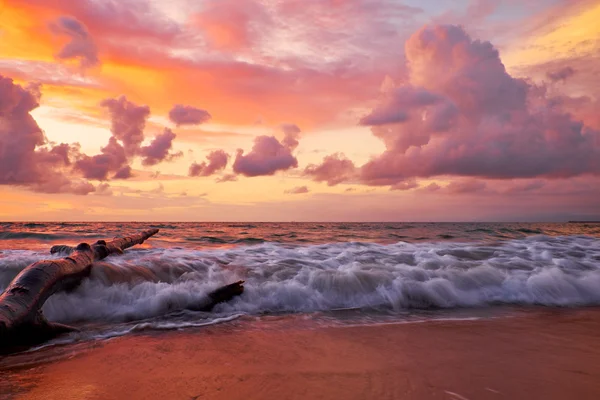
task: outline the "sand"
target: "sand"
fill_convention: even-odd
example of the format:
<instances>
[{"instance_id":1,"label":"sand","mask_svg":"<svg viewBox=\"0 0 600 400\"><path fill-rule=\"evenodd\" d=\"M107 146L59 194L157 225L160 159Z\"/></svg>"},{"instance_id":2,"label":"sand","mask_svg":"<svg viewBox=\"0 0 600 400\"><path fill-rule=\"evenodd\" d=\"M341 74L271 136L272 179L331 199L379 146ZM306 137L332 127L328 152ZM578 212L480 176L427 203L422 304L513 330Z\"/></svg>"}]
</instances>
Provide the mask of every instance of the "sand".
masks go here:
<instances>
[{"instance_id":1,"label":"sand","mask_svg":"<svg viewBox=\"0 0 600 400\"><path fill-rule=\"evenodd\" d=\"M75 353L68 358L37 366L8 372L13 394L5 394L7 398L28 399L365 399L600 399L600 309L523 312L511 317L470 321L332 327L274 328L266 322L260 330L254 325L245 329L230 329L225 324L208 328L148 335L144 334L117 338Z\"/></svg>"}]
</instances>

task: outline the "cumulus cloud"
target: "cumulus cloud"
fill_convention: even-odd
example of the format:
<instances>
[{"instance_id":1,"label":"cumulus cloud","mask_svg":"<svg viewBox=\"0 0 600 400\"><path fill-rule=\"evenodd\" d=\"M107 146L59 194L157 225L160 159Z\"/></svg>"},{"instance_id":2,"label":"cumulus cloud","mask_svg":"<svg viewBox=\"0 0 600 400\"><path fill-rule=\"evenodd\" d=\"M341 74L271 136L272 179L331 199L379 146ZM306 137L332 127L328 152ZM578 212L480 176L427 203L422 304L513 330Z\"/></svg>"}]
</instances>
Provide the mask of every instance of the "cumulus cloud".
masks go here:
<instances>
[{"instance_id":1,"label":"cumulus cloud","mask_svg":"<svg viewBox=\"0 0 600 400\"><path fill-rule=\"evenodd\" d=\"M100 104L108 109L111 119L111 136L107 145L101 149L101 153L93 156L80 154L74 166L75 171L82 173L85 178L104 181L110 179L129 179L132 175L132 169L129 163L136 157L141 157L143 166L152 166L164 161L169 161L184 154L182 152L172 153L173 141L177 135L167 128L153 139L148 146L141 146L145 138L144 131L147 119L150 114L149 106L140 106L128 100L125 96L115 98L105 99Z\"/></svg>"},{"instance_id":2,"label":"cumulus cloud","mask_svg":"<svg viewBox=\"0 0 600 400\"><path fill-rule=\"evenodd\" d=\"M302 194L309 193L309 190L307 186L299 186L285 191L284 193L287 194Z\"/></svg>"},{"instance_id":3,"label":"cumulus cloud","mask_svg":"<svg viewBox=\"0 0 600 400\"><path fill-rule=\"evenodd\" d=\"M353 162L340 153L336 153L323 158L322 164L311 164L306 167L303 174L310 177L315 181L320 182L326 182L330 187L346 181L350 180L355 176L356 168Z\"/></svg>"},{"instance_id":4,"label":"cumulus cloud","mask_svg":"<svg viewBox=\"0 0 600 400\"><path fill-rule=\"evenodd\" d=\"M130 101L125 96L121 96L115 99L107 99L101 102L102 106L108 109L111 119L111 131L114 137L122 142L125 153L129 156L133 156L138 154L142 143L144 139L144 131L147 119L150 114L150 110L148 106L139 106Z\"/></svg>"},{"instance_id":5,"label":"cumulus cloud","mask_svg":"<svg viewBox=\"0 0 600 400\"><path fill-rule=\"evenodd\" d=\"M215 150L210 153L207 157L208 162L203 162L200 164L194 162L189 169L189 176L195 177L198 176L202 176L203 177L212 175L215 173L224 169L228 163L229 155L222 150Z\"/></svg>"},{"instance_id":6,"label":"cumulus cloud","mask_svg":"<svg viewBox=\"0 0 600 400\"><path fill-rule=\"evenodd\" d=\"M211 114L208 111L191 106L176 104L169 112L169 120L178 126L185 125L196 125L201 124L206 122L212 118Z\"/></svg>"},{"instance_id":7,"label":"cumulus cloud","mask_svg":"<svg viewBox=\"0 0 600 400\"><path fill-rule=\"evenodd\" d=\"M86 26L81 22L75 18L68 16L61 16L50 24L50 29L54 34L66 36L70 39L61 49L56 55L56 59L63 60L78 59L81 68L89 68L99 64L98 51L95 43L90 35Z\"/></svg>"},{"instance_id":8,"label":"cumulus cloud","mask_svg":"<svg viewBox=\"0 0 600 400\"><path fill-rule=\"evenodd\" d=\"M283 134L284 132L284 137L281 143L285 146L292 150L298 146L299 142L298 140L301 132L300 128L294 124L283 124L281 127Z\"/></svg>"},{"instance_id":9,"label":"cumulus cloud","mask_svg":"<svg viewBox=\"0 0 600 400\"><path fill-rule=\"evenodd\" d=\"M14 83L11 79L0 75L0 184L25 186L34 190L48 193L67 192L78 194L87 194L94 188L84 181L73 182L65 173L66 168L71 165L71 157L78 153L78 147L66 144L52 145L48 143L42 131L30 113L39 106L41 93L39 85L32 85L25 87Z\"/></svg>"},{"instance_id":10,"label":"cumulus cloud","mask_svg":"<svg viewBox=\"0 0 600 400\"><path fill-rule=\"evenodd\" d=\"M243 149L238 149L233 167L235 173L250 177L272 175L279 171L284 171L289 169L298 167L298 160L291 152L297 147L300 130L296 125L282 125L284 136L282 142L273 136L259 136L255 138L253 147L250 153L244 155Z\"/></svg>"},{"instance_id":11,"label":"cumulus cloud","mask_svg":"<svg viewBox=\"0 0 600 400\"><path fill-rule=\"evenodd\" d=\"M140 154L143 158L141 163L146 166L152 166L164 161L169 161L184 154L181 152L171 153L172 147L172 143L176 136L169 128L165 128L163 133L156 136L148 146L145 146L140 149Z\"/></svg>"},{"instance_id":12,"label":"cumulus cloud","mask_svg":"<svg viewBox=\"0 0 600 400\"><path fill-rule=\"evenodd\" d=\"M371 125L373 134L384 142L386 148L384 152L361 167L361 181L371 185L392 185L410 178L448 175L455 176L496 178L563 177L600 173L600 132L580 121L562 107L542 88L509 75L501 61L498 52L491 43L472 39L461 27L443 25L425 27L410 37L405 46L408 75L403 83L391 88L377 107L360 121L364 124Z\"/></svg>"},{"instance_id":13,"label":"cumulus cloud","mask_svg":"<svg viewBox=\"0 0 600 400\"><path fill-rule=\"evenodd\" d=\"M85 178L103 181L109 179L110 172L115 172L114 178L121 179L125 179L131 176L131 171L125 172L129 166L127 165L128 161L125 151L122 145L118 143L117 139L114 136L109 138L109 142L106 147L101 148L101 154L90 156L84 154L75 162L74 169L82 173Z\"/></svg>"}]
</instances>

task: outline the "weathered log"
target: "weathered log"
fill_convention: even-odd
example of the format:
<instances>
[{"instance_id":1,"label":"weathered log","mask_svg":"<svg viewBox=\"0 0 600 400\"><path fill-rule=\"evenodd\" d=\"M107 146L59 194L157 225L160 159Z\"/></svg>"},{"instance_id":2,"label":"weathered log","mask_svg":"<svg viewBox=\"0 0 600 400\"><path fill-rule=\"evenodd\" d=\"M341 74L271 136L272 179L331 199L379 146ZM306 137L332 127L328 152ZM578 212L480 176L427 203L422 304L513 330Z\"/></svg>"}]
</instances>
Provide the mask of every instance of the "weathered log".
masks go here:
<instances>
[{"instance_id":1,"label":"weathered log","mask_svg":"<svg viewBox=\"0 0 600 400\"><path fill-rule=\"evenodd\" d=\"M125 249L141 243L158 232L158 229L152 229L128 237L118 238L108 242L100 240L92 245L83 242L70 250L68 256L62 259L41 261L31 264L18 274L15 278L0 296L0 347L16 344L33 344L45 341L57 334L76 329L63 325L49 323L42 314L41 308L46 300L54 293L77 286L84 277L88 276L93 262L104 258L111 254L122 253Z\"/></svg>"},{"instance_id":2,"label":"weathered log","mask_svg":"<svg viewBox=\"0 0 600 400\"><path fill-rule=\"evenodd\" d=\"M234 297L238 296L242 294L244 290L244 281L240 279L240 281L221 287L212 292L208 296L208 303L199 307L189 306L187 308L193 311L203 311L208 312L212 310L217 304L229 301Z\"/></svg>"}]
</instances>

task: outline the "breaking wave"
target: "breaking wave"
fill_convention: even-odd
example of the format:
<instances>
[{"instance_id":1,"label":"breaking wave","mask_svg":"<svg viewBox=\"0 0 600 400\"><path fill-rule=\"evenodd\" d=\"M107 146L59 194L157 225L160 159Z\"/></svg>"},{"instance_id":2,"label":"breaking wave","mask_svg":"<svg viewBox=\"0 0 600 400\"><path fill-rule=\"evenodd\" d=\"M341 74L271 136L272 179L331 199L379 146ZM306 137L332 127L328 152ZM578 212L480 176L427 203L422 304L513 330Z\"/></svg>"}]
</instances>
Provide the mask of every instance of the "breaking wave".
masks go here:
<instances>
[{"instance_id":1,"label":"breaking wave","mask_svg":"<svg viewBox=\"0 0 600 400\"><path fill-rule=\"evenodd\" d=\"M190 308L204 300L207 293L219 286L241 279L246 281L244 294L229 303L218 305L214 312L221 317L226 315L324 311L346 308L363 308L387 310L392 312L411 309L477 307L509 304L518 305L575 306L600 305L600 239L583 236L531 236L526 238L492 244L470 243L400 243L386 245L354 242L304 246L267 243L223 249L196 250L179 248L157 249L131 249L122 256L113 256L95 266L91 276L72 292L55 294L44 306L44 313L49 319L62 322L87 321L122 322L151 318ZM31 262L50 257L43 253L14 250L0 253L0 288L4 288L19 271Z\"/></svg>"}]
</instances>

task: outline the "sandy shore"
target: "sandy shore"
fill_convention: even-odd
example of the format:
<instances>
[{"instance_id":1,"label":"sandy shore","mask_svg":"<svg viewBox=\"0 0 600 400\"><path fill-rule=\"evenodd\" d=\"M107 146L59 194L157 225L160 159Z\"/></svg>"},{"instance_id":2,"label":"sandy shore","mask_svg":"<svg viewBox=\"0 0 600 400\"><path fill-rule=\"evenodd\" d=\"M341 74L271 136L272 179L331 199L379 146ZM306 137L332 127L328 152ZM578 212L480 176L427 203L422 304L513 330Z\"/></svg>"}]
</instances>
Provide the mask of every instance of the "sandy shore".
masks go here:
<instances>
[{"instance_id":1,"label":"sandy shore","mask_svg":"<svg viewBox=\"0 0 600 400\"><path fill-rule=\"evenodd\" d=\"M115 339L71 356L48 364L10 372L12 394L5 394L7 398L30 399L395 399L600 399L600 309L521 312L515 317L471 321L298 329L229 329L224 325L203 329L148 335L136 335Z\"/></svg>"}]
</instances>

